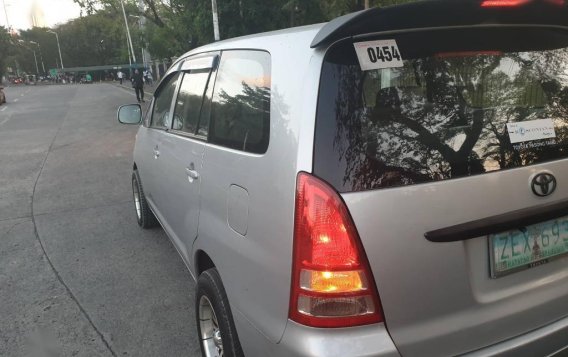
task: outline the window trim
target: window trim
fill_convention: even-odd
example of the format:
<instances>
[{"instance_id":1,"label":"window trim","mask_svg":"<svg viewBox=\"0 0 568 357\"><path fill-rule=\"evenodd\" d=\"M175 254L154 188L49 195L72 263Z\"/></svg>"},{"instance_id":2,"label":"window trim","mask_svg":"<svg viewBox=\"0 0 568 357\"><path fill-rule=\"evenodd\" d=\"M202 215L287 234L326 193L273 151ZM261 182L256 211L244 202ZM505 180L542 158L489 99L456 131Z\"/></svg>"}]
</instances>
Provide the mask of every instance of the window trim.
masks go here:
<instances>
[{"instance_id":1,"label":"window trim","mask_svg":"<svg viewBox=\"0 0 568 357\"><path fill-rule=\"evenodd\" d=\"M207 67L184 69L184 64L192 61L199 60L203 58L212 57L211 67L209 68L209 77L204 91L200 110L199 119L197 124L196 131L198 130L201 119L201 114L203 107L205 94L212 79L213 81L213 86L215 85L217 69L220 63L221 51L219 50L211 51L193 54L178 60L179 62L176 69L171 72L174 73L179 73L182 75L181 80L177 83L176 88L170 109L170 112L173 117L174 114L175 106L183 80L186 74L191 73L192 70L201 70L208 69ZM170 128L164 130L167 132L176 135L206 143L209 139L208 136L199 135L195 133L189 133L185 131L173 129L173 120L171 120ZM215 77L211 78L214 71ZM172 74L168 74L169 77Z\"/></svg>"},{"instance_id":2,"label":"window trim","mask_svg":"<svg viewBox=\"0 0 568 357\"><path fill-rule=\"evenodd\" d=\"M176 103L180 93L181 85L186 77L196 71L203 71L208 70L208 76L202 95L201 104L199 110L199 115L195 131L192 133L183 130L173 129L173 119L172 122L172 127L168 131L173 134L204 142L208 142L208 135L206 136L197 134L202 117L202 113L205 100L205 96L212 80L215 81L220 55L211 56L212 64L211 68L206 68L202 67L190 69L183 69L183 65L181 66L182 70L179 71L182 75L179 85L177 89L173 107L172 115L175 115L175 103ZM213 73L215 73L215 78L213 78ZM203 59L208 57L199 57ZM188 60L185 63L192 61ZM213 89L215 84L213 83Z\"/></svg>"}]
</instances>

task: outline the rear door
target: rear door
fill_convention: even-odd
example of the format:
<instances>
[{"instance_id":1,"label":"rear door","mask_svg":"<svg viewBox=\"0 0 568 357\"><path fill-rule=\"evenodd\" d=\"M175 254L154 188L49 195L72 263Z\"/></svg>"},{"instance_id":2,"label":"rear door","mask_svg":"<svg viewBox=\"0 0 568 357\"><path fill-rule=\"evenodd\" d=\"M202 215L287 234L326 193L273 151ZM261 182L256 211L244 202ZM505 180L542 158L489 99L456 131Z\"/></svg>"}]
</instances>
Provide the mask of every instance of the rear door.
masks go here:
<instances>
[{"instance_id":1,"label":"rear door","mask_svg":"<svg viewBox=\"0 0 568 357\"><path fill-rule=\"evenodd\" d=\"M422 31L342 41L328 50L323 67L316 125L314 173L334 186L342 195L354 220L370 263L382 303L387 327L401 354L409 356L457 355L495 344L551 323L568 315L568 33L566 29L511 26ZM543 343L539 349L544 355L558 347Z\"/></svg>"}]
</instances>

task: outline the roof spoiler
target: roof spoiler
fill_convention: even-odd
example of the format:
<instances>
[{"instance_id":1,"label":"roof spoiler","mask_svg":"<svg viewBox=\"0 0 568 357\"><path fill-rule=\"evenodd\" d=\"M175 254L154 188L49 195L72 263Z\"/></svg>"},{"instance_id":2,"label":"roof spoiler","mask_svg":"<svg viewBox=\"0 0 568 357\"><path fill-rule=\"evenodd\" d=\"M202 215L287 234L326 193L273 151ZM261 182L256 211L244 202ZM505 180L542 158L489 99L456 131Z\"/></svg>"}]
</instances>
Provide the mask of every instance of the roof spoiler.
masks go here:
<instances>
[{"instance_id":1,"label":"roof spoiler","mask_svg":"<svg viewBox=\"0 0 568 357\"><path fill-rule=\"evenodd\" d=\"M464 26L487 25L536 25L568 27L568 1L556 0L529 0L522 2L517 6L500 6L496 5L489 7L481 5L487 0L423 0L412 3L381 8L374 8L353 13L336 18L325 25L315 36L310 46L314 48L330 44L340 39L361 35L389 31Z\"/></svg>"}]
</instances>

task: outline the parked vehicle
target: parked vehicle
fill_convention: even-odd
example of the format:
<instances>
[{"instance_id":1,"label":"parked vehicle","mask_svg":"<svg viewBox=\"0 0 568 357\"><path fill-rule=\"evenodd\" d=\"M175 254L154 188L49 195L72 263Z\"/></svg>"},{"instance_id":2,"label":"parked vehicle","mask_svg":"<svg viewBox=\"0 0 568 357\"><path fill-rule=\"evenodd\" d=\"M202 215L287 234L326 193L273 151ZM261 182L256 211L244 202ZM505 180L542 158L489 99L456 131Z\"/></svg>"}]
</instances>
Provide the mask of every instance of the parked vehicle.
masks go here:
<instances>
[{"instance_id":1,"label":"parked vehicle","mask_svg":"<svg viewBox=\"0 0 568 357\"><path fill-rule=\"evenodd\" d=\"M4 87L2 86L0 86L0 105L4 104L5 102L6 104L6 96L4 92Z\"/></svg>"},{"instance_id":2,"label":"parked vehicle","mask_svg":"<svg viewBox=\"0 0 568 357\"><path fill-rule=\"evenodd\" d=\"M475 356L550 356L568 348L568 5L563 1L495 0L471 1L440 0L358 12L326 23L222 41L190 51L174 63L161 81L143 121L141 106L134 104L119 108L118 121L141 125L136 138L132 179L134 201L139 225L144 229L160 222L196 281L196 322L204 356Z\"/></svg>"}]
</instances>

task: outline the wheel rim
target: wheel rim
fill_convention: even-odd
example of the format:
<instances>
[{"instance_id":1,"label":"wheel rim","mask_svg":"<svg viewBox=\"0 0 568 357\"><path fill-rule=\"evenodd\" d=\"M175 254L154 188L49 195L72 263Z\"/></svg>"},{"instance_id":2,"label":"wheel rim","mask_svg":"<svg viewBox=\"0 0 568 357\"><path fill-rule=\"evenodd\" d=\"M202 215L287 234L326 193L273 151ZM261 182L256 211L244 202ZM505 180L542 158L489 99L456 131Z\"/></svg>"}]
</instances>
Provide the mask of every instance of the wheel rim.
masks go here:
<instances>
[{"instance_id":1,"label":"wheel rim","mask_svg":"<svg viewBox=\"0 0 568 357\"><path fill-rule=\"evenodd\" d=\"M133 179L132 184L133 188L133 192L135 207L138 220L141 220L141 211L140 194L139 190L138 185L135 179Z\"/></svg>"},{"instance_id":2,"label":"wheel rim","mask_svg":"<svg viewBox=\"0 0 568 357\"><path fill-rule=\"evenodd\" d=\"M224 356L221 332L215 312L209 299L205 296L201 296L199 304L199 322L201 335L200 338L203 349L205 352L206 357L222 357Z\"/></svg>"}]
</instances>

